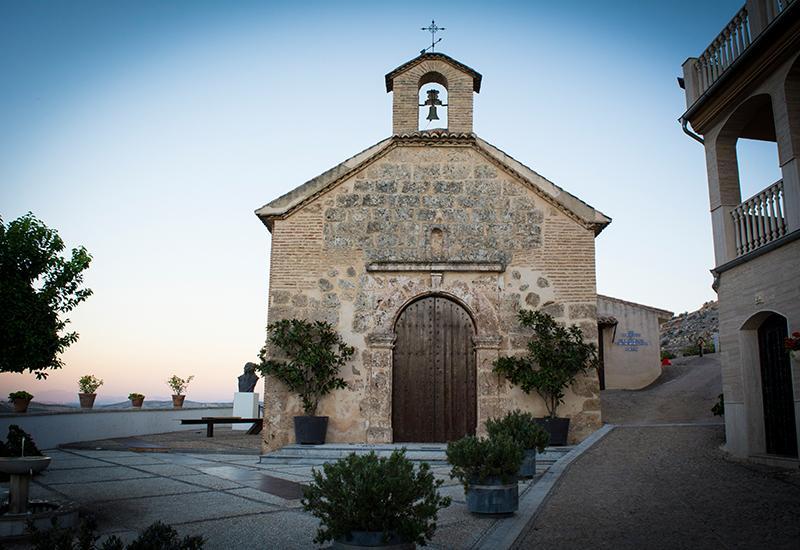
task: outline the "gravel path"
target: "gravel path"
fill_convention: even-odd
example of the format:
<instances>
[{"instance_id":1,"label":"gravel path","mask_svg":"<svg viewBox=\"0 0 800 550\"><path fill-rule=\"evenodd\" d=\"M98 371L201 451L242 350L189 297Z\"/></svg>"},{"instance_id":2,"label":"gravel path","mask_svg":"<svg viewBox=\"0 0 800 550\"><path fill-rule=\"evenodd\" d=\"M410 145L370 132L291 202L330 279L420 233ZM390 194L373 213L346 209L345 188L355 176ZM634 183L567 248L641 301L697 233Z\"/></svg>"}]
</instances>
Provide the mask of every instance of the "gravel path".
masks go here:
<instances>
[{"instance_id":1,"label":"gravel path","mask_svg":"<svg viewBox=\"0 0 800 550\"><path fill-rule=\"evenodd\" d=\"M605 390L601 392L601 405L604 422L618 424L683 423L722 423L721 419L712 415L710 411L722 390L720 365L717 354L676 360L673 366L665 367L662 376L645 389L636 391L626 390Z\"/></svg>"},{"instance_id":2,"label":"gravel path","mask_svg":"<svg viewBox=\"0 0 800 550\"><path fill-rule=\"evenodd\" d=\"M564 475L551 496L516 548L645 548L650 549L745 548L800 549L800 472L729 462L718 448L724 437L724 428L715 426L665 427L619 427L579 458Z\"/></svg>"}]
</instances>

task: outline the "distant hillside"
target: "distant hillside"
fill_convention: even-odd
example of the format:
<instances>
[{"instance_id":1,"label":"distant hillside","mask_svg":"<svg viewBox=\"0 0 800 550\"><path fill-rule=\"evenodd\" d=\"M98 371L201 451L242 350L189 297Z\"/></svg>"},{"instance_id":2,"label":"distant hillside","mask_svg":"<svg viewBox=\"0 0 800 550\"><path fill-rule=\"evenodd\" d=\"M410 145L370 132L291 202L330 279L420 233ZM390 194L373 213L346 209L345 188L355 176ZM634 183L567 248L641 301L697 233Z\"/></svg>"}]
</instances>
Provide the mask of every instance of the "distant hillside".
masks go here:
<instances>
[{"instance_id":1,"label":"distant hillside","mask_svg":"<svg viewBox=\"0 0 800 550\"><path fill-rule=\"evenodd\" d=\"M668 351L679 356L685 348L696 345L698 338L702 337L708 342L712 342L712 335L718 332L718 310L716 301L711 301L703 304L701 308L695 311L678 315L661 325L661 345L662 351Z\"/></svg>"},{"instance_id":2,"label":"distant hillside","mask_svg":"<svg viewBox=\"0 0 800 550\"><path fill-rule=\"evenodd\" d=\"M68 412L79 408L78 403L58 404L39 403L35 401L35 396L29 407L29 412ZM209 403L186 400L184 403L184 408L226 407L231 407L233 403ZM104 405L95 405L94 410L109 410L132 409L130 401ZM143 407L147 409L154 408L172 408L172 401L151 401L145 400ZM6 413L13 412L13 404L0 401L0 413Z\"/></svg>"}]
</instances>

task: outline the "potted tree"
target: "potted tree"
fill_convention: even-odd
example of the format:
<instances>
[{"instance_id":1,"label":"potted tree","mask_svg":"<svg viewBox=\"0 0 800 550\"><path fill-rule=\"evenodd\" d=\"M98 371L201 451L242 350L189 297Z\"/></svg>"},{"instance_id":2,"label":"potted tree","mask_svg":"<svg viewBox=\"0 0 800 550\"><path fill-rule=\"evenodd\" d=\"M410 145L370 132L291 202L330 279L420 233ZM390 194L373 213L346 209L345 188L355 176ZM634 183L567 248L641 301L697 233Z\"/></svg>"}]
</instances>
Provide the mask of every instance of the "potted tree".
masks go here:
<instances>
[{"instance_id":1,"label":"potted tree","mask_svg":"<svg viewBox=\"0 0 800 550\"><path fill-rule=\"evenodd\" d=\"M103 384L103 380L98 378L93 375L84 375L78 380L79 388L79 399L81 408L92 409L96 398L96 390Z\"/></svg>"},{"instance_id":2,"label":"potted tree","mask_svg":"<svg viewBox=\"0 0 800 550\"><path fill-rule=\"evenodd\" d=\"M414 548L416 544L425 545L435 533L438 510L449 506L451 498L439 496L437 489L444 481L436 480L427 463L423 463L417 468L405 457L405 449L395 451L388 457L377 457L374 452L360 456L353 453L333 463L323 464L323 472L313 470L313 480L304 491L303 508L321 520L314 542L320 544L333 539L335 548L360 548L367 547Z\"/></svg>"},{"instance_id":3,"label":"potted tree","mask_svg":"<svg viewBox=\"0 0 800 550\"><path fill-rule=\"evenodd\" d=\"M9 394L9 399L13 404L15 413L23 413L27 412L28 407L30 403L34 396L23 390L19 391L13 392Z\"/></svg>"},{"instance_id":4,"label":"potted tree","mask_svg":"<svg viewBox=\"0 0 800 550\"><path fill-rule=\"evenodd\" d=\"M452 465L451 478L458 478L464 486L468 511L480 514L509 514L517 511L519 500L517 476L524 454L521 446L504 433L495 437L483 438L468 436L457 441L448 443L446 454L448 462Z\"/></svg>"},{"instance_id":5,"label":"potted tree","mask_svg":"<svg viewBox=\"0 0 800 550\"><path fill-rule=\"evenodd\" d=\"M555 445L566 445L569 426L569 418L557 418L557 407L564 402L565 389L573 383L578 375L597 366L597 353L594 344L584 342L582 332L577 326L566 327L553 319L549 314L539 311L521 310L518 315L520 325L533 331L533 337L528 343L527 354L519 357L500 357L493 362L493 371L506 377L512 384L517 385L527 394L534 390L544 399L548 417L538 420L550 434L550 444Z\"/></svg>"},{"instance_id":6,"label":"potted tree","mask_svg":"<svg viewBox=\"0 0 800 550\"><path fill-rule=\"evenodd\" d=\"M132 407L136 408L140 408L143 406L143 402L145 398L144 394L136 393L130 393L128 398L131 402Z\"/></svg>"},{"instance_id":7,"label":"potted tree","mask_svg":"<svg viewBox=\"0 0 800 550\"><path fill-rule=\"evenodd\" d=\"M167 380L167 383L173 392L172 399L174 409L183 407L185 397L185 393L188 387L188 384L194 379L194 374L185 379L181 378L174 374L170 379Z\"/></svg>"},{"instance_id":8,"label":"potted tree","mask_svg":"<svg viewBox=\"0 0 800 550\"><path fill-rule=\"evenodd\" d=\"M261 362L258 369L263 376L273 376L282 382L301 399L304 415L294 417L295 440L301 444L324 444L329 417L315 415L321 398L336 389L343 389L347 387L346 383L339 375L340 369L351 357L355 351L353 347L346 344L329 323L292 319L278 321L267 326L269 342L284 353L287 360L276 360L269 357L266 345L260 352Z\"/></svg>"},{"instance_id":9,"label":"potted tree","mask_svg":"<svg viewBox=\"0 0 800 550\"><path fill-rule=\"evenodd\" d=\"M536 470L536 452L542 453L550 441L550 435L541 425L537 423L532 414L518 410L507 413L504 417L496 419L487 419L485 424L488 435L495 438L501 435L506 435L520 445L523 449L524 455L523 460L517 475L521 478L531 478L535 476Z\"/></svg>"}]
</instances>

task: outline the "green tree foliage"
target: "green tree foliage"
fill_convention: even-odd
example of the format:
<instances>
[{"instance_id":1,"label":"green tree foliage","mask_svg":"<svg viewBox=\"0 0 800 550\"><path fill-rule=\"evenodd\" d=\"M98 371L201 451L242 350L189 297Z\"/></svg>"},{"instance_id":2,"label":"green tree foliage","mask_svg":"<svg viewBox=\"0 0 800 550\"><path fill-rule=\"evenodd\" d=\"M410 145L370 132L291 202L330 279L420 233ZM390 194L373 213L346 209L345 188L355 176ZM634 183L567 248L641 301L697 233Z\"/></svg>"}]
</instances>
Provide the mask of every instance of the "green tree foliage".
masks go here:
<instances>
[{"instance_id":1,"label":"green tree foliage","mask_svg":"<svg viewBox=\"0 0 800 550\"><path fill-rule=\"evenodd\" d=\"M89 266L92 256L82 247L73 249L69 258L62 255L65 245L55 230L50 229L29 212L6 225L0 217L0 331L0 372L33 373L40 379L47 378L47 370L60 368L64 365L58 356L79 338L77 332L64 332L69 320L62 317L91 295L91 289L82 288L83 273Z\"/></svg>"},{"instance_id":2,"label":"green tree foliage","mask_svg":"<svg viewBox=\"0 0 800 550\"><path fill-rule=\"evenodd\" d=\"M524 457L524 451L522 446L505 434L500 434L494 437L482 438L471 436L467 436L457 441L448 443L446 454L448 461L452 466L450 477L459 479L466 489L472 483L485 481L491 477L498 477L505 483L515 479Z\"/></svg>"},{"instance_id":3,"label":"green tree foliage","mask_svg":"<svg viewBox=\"0 0 800 550\"><path fill-rule=\"evenodd\" d=\"M287 362L268 358L268 346L263 347L260 354L261 363L257 368L263 376L273 376L287 385L290 390L300 396L306 415L314 415L322 397L334 390L347 388L347 384L339 375L340 368L351 358L355 351L353 347L346 344L328 322L312 322L305 320L292 319L278 321L267 326L269 341L289 358Z\"/></svg>"},{"instance_id":4,"label":"green tree foliage","mask_svg":"<svg viewBox=\"0 0 800 550\"><path fill-rule=\"evenodd\" d=\"M313 480L305 490L302 502L304 509L320 519L321 524L314 541L321 544L328 540L343 539L354 531L370 531L383 533L384 542L388 542L393 535L404 541L424 545L431 539L435 531L438 511L449 505L452 499L438 495L437 488L443 484L442 480L436 480L427 463L422 463L416 471L413 463L405 457L405 450L396 450L388 457L378 458L374 452L361 456L352 453L339 461L322 465L324 474L314 469Z\"/></svg>"},{"instance_id":5,"label":"green tree foliage","mask_svg":"<svg viewBox=\"0 0 800 550\"><path fill-rule=\"evenodd\" d=\"M511 383L520 387L526 394L534 390L544 399L549 418L556 417L558 406L563 403L566 388L574 382L577 375L597 366L597 353L594 344L584 342L582 332L577 326L566 327L556 322L549 314L539 311L521 310L518 315L521 326L532 330L534 336L528 343L526 355L519 357L499 357L493 364L493 371L506 377Z\"/></svg>"},{"instance_id":6,"label":"green tree foliage","mask_svg":"<svg viewBox=\"0 0 800 550\"><path fill-rule=\"evenodd\" d=\"M507 413L504 417L496 419L488 418L485 424L489 437L495 438L501 435L507 435L525 449L535 449L540 453L544 451L550 440L550 433L537 423L532 414L518 409Z\"/></svg>"}]
</instances>

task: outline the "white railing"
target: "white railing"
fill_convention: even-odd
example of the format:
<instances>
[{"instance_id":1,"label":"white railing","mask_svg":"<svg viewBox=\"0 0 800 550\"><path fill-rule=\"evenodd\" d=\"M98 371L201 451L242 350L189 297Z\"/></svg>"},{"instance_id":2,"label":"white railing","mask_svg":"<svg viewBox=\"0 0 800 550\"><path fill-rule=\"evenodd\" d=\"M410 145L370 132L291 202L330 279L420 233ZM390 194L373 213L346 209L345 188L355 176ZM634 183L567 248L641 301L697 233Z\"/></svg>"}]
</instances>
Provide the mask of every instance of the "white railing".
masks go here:
<instances>
[{"instance_id":1,"label":"white railing","mask_svg":"<svg viewBox=\"0 0 800 550\"><path fill-rule=\"evenodd\" d=\"M743 53L757 36L786 10L795 0L748 0L748 2L743 6L706 49L694 62L695 82L692 98L698 98L716 82L721 76Z\"/></svg>"},{"instance_id":2,"label":"white railing","mask_svg":"<svg viewBox=\"0 0 800 550\"><path fill-rule=\"evenodd\" d=\"M705 92L744 51L751 43L750 23L747 8L745 4L715 39L698 58L695 66L698 78L699 94Z\"/></svg>"},{"instance_id":3,"label":"white railing","mask_svg":"<svg viewBox=\"0 0 800 550\"><path fill-rule=\"evenodd\" d=\"M786 234L786 224L784 214L783 181L780 180L738 205L731 213L733 219L736 251L737 258L781 237Z\"/></svg>"}]
</instances>

